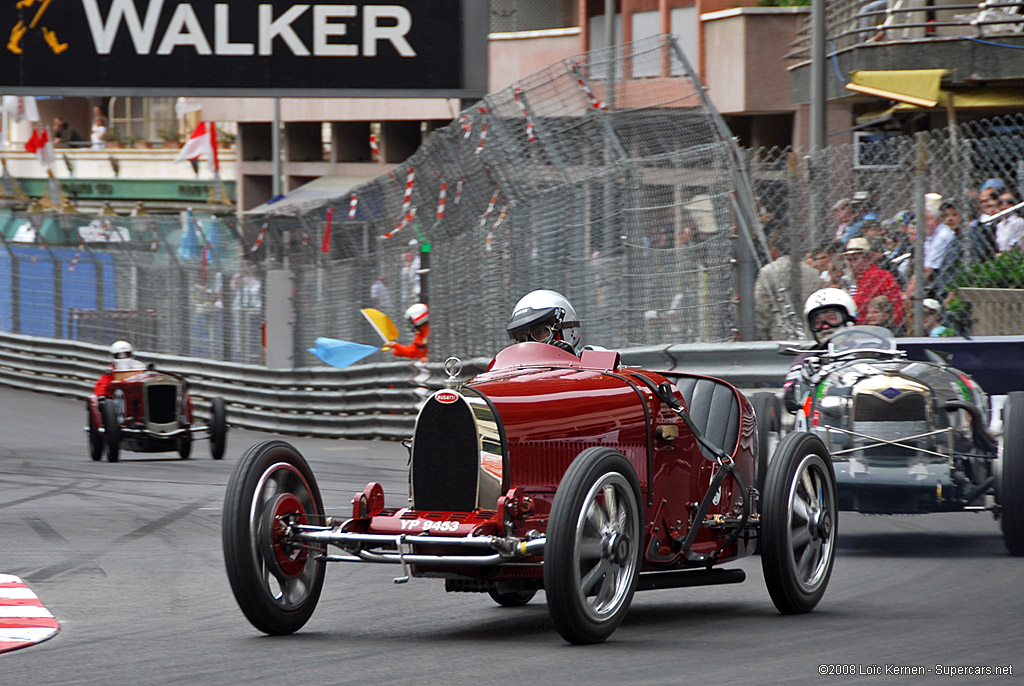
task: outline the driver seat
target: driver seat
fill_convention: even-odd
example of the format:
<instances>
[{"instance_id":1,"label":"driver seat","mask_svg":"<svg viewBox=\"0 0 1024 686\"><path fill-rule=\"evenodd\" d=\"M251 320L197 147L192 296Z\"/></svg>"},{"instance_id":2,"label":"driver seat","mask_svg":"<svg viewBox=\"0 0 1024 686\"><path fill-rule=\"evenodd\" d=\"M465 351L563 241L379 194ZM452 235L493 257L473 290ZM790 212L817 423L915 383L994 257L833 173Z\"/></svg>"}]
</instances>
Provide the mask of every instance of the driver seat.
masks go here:
<instances>
[{"instance_id":1,"label":"driver seat","mask_svg":"<svg viewBox=\"0 0 1024 686\"><path fill-rule=\"evenodd\" d=\"M694 424L704 435L708 441L730 455L735 454L739 436L740 408L735 389L724 382L713 378L693 376L680 376L675 379L675 384L682 395L688 412ZM715 459L714 455L698 442L702 454L709 459Z\"/></svg>"}]
</instances>

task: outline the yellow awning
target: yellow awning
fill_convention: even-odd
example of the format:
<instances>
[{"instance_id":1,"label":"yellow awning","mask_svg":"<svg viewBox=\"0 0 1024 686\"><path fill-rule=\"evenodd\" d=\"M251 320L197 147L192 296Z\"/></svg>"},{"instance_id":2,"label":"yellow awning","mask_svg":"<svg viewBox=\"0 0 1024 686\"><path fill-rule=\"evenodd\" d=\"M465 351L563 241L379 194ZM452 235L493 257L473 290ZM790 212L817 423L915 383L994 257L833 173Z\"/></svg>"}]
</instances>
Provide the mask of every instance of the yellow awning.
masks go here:
<instances>
[{"instance_id":1,"label":"yellow awning","mask_svg":"<svg viewBox=\"0 0 1024 686\"><path fill-rule=\"evenodd\" d=\"M893 100L919 107L935 107L939 102L941 79L950 73L945 69L923 69L921 70L892 70L874 71L858 70L850 73L851 81L845 86L848 90Z\"/></svg>"},{"instance_id":2,"label":"yellow awning","mask_svg":"<svg viewBox=\"0 0 1024 686\"><path fill-rule=\"evenodd\" d=\"M944 108L951 107L955 110L977 108L1024 108L1024 92L1016 88L973 88L969 89L941 90L938 95L938 104ZM857 124L879 123L888 120L894 113L919 110L920 107L905 102L901 102L886 109L867 112L856 117Z\"/></svg>"}]
</instances>

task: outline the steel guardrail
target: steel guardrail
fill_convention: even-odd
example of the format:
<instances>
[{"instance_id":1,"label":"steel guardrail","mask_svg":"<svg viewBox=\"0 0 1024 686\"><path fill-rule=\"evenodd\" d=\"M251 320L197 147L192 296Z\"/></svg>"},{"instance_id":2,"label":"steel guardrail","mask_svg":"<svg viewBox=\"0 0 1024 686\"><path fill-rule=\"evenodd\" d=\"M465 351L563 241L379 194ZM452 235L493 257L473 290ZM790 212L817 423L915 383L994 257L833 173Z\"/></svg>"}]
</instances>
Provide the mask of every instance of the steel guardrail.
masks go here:
<instances>
[{"instance_id":1,"label":"steel guardrail","mask_svg":"<svg viewBox=\"0 0 1024 686\"><path fill-rule=\"evenodd\" d=\"M401 439L411 436L420 405L433 392L444 387L443 363L389 362L362 364L339 370L325 365L287 370L138 351L137 358L161 370L182 375L188 380L198 416L206 419L211 398L222 397L227 405L230 426L276 433L319 437ZM107 346L0 332L0 385L82 399L89 397L96 379L109 364ZM650 346L621 351L622 364L653 370L692 372L720 378L742 389L779 389L793 359L778 352L786 343L754 342L747 343ZM1015 365L1024 344L1023 337L988 337L984 339L899 339L898 345L913 352L925 348L946 348L957 352L952 364L971 375L983 377L987 368L1002 368L995 356ZM1004 388L987 378L978 378L988 393L1004 393L1024 386L1024 382L1003 370L1013 388ZM466 380L487 368L488 358L465 360L461 377Z\"/></svg>"}]
</instances>

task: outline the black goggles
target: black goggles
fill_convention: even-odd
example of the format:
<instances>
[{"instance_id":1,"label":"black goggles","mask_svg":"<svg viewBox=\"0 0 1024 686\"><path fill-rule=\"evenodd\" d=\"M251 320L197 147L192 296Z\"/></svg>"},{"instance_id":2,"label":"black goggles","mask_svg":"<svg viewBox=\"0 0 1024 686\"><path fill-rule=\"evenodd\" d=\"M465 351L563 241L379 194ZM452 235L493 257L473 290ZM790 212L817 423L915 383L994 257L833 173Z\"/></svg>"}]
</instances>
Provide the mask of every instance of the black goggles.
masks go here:
<instances>
[{"instance_id":1,"label":"black goggles","mask_svg":"<svg viewBox=\"0 0 1024 686\"><path fill-rule=\"evenodd\" d=\"M547 343L556 339L561 328L561 321L565 311L561 308L553 307L537 310L528 308L515 314L507 327L507 331L514 342L538 342Z\"/></svg>"}]
</instances>

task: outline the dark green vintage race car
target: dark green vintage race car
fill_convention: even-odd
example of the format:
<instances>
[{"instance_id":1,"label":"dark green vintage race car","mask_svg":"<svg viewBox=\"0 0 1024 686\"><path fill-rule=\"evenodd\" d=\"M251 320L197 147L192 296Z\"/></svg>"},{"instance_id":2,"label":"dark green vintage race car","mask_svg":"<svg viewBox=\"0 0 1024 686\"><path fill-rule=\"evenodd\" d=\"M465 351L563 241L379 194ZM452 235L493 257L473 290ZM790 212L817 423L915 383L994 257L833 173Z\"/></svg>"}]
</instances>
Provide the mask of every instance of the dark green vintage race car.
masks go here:
<instances>
[{"instance_id":1,"label":"dark green vintage race car","mask_svg":"<svg viewBox=\"0 0 1024 686\"><path fill-rule=\"evenodd\" d=\"M795 396L795 429L818 433L831 453L835 468L840 509L865 513L906 514L969 510L991 512L1001 522L1005 543L1014 556L1024 555L1024 391L1009 392L1001 411L992 419L988 394L968 375L954 367L938 354L930 353L928 362L908 360L886 328L856 325L833 334L825 351L805 355L802 379Z\"/></svg>"}]
</instances>

